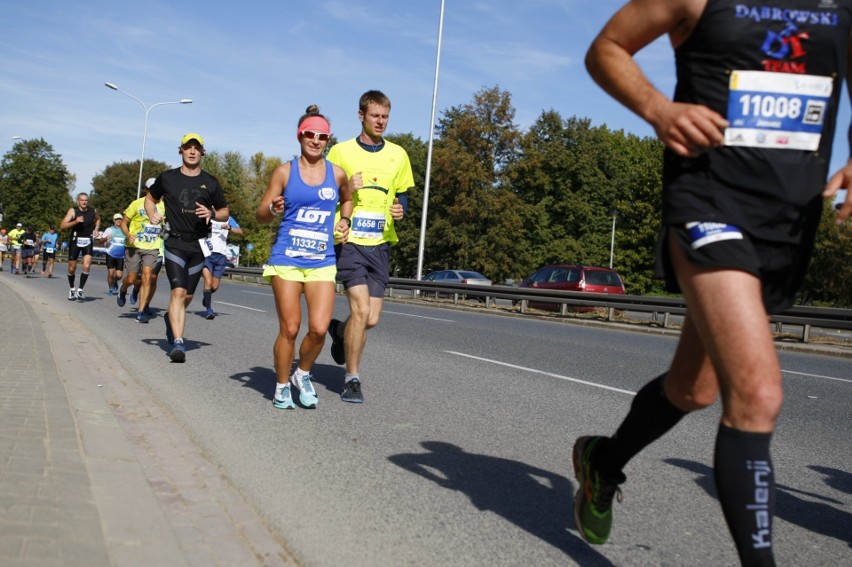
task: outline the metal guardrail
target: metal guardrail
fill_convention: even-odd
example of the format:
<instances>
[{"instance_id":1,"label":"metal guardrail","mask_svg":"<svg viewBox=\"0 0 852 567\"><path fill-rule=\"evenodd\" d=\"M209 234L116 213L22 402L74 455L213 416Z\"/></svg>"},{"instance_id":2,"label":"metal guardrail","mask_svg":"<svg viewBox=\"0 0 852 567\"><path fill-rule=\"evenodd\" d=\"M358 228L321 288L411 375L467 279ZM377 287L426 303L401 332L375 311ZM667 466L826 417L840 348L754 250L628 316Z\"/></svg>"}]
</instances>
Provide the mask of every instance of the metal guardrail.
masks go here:
<instances>
[{"instance_id":1,"label":"metal guardrail","mask_svg":"<svg viewBox=\"0 0 852 567\"><path fill-rule=\"evenodd\" d=\"M607 320L614 321L616 311L630 311L652 313L656 316L662 315L662 327L668 327L670 315L685 315L686 305L683 299L666 297L604 294L584 292L573 292L504 286L482 286L431 282L402 278L390 278L387 292L390 297L398 296L400 290L413 298L430 294L445 295L457 303L467 297L481 298L486 308L494 307L496 299L508 300L518 305L521 313L527 312L529 303L553 303L559 306L559 311L563 316L573 307L597 307L607 309ZM770 322L775 324L779 333L783 324L802 326L802 342L809 342L812 328L852 331L852 309L842 309L805 306L795 306L770 318ZM267 283L261 278L262 268L239 267L227 269L225 273L237 279L249 279L258 283Z\"/></svg>"}]
</instances>

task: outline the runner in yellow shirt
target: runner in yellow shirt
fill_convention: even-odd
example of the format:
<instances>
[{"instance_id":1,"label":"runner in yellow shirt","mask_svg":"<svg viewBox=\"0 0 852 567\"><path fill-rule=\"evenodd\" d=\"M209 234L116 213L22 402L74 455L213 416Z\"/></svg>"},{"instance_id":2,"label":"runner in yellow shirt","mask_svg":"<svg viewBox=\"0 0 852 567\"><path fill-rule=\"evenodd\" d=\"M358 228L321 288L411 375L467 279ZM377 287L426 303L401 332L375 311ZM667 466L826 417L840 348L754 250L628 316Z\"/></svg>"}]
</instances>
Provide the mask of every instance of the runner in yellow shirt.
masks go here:
<instances>
[{"instance_id":1,"label":"runner in yellow shirt","mask_svg":"<svg viewBox=\"0 0 852 567\"><path fill-rule=\"evenodd\" d=\"M152 313L149 308L155 289L156 273L162 265L158 260L162 243L162 223L152 224L144 208L145 195L131 203L124 211L124 222L119 226L125 235L125 277L118 291L117 303L121 308L125 305L128 288L132 286L131 305L139 302L136 317L138 323L147 323ZM161 216L165 215L165 205L161 202L156 205ZM151 177L146 183L145 191L147 192L156 179Z\"/></svg>"},{"instance_id":2,"label":"runner in yellow shirt","mask_svg":"<svg viewBox=\"0 0 852 567\"><path fill-rule=\"evenodd\" d=\"M338 277L345 287L349 301L350 315L345 321L333 319L328 331L332 339L331 355L337 363L346 365L345 385L341 397L345 402L360 403L364 402L358 368L366 341L366 331L378 324L383 306L383 299L389 276L390 249L398 240L394 225L403 219L407 208L407 190L415 185L408 155L402 147L384 139L383 135L387 126L391 105L389 98L379 91L365 92L360 99L358 115L363 127L358 137L335 145L328 154L328 160L344 169L348 177L354 205L348 240L341 248L337 261Z\"/></svg>"}]
</instances>

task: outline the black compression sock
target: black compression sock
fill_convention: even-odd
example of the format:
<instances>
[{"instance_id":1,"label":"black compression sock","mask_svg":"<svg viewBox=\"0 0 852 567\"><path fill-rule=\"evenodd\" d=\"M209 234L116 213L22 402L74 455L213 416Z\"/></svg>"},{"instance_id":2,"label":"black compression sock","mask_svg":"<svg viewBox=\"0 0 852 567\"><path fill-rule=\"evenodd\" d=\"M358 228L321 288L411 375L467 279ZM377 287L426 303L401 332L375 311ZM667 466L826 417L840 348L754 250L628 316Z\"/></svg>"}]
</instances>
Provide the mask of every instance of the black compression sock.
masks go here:
<instances>
[{"instance_id":1,"label":"black compression sock","mask_svg":"<svg viewBox=\"0 0 852 567\"><path fill-rule=\"evenodd\" d=\"M83 289L87 280L88 276L88 272L83 272L81 273L80 282L80 289Z\"/></svg>"},{"instance_id":2,"label":"black compression sock","mask_svg":"<svg viewBox=\"0 0 852 567\"><path fill-rule=\"evenodd\" d=\"M770 454L771 433L755 433L736 430L720 424L717 436L714 461L716 489L723 512L743 566L775 566L771 542L772 521L774 513L775 488L774 475Z\"/></svg>"},{"instance_id":3,"label":"black compression sock","mask_svg":"<svg viewBox=\"0 0 852 567\"><path fill-rule=\"evenodd\" d=\"M66 277L68 278L70 288L73 289L75 288L75 276L74 274L70 274Z\"/></svg>"},{"instance_id":4,"label":"black compression sock","mask_svg":"<svg viewBox=\"0 0 852 567\"><path fill-rule=\"evenodd\" d=\"M654 441L673 428L686 413L671 404L663 392L663 383L666 373L646 384L635 396L628 414L614 435L603 443L593 457L596 465L605 478L615 479L622 475L622 470L629 460Z\"/></svg>"}]
</instances>

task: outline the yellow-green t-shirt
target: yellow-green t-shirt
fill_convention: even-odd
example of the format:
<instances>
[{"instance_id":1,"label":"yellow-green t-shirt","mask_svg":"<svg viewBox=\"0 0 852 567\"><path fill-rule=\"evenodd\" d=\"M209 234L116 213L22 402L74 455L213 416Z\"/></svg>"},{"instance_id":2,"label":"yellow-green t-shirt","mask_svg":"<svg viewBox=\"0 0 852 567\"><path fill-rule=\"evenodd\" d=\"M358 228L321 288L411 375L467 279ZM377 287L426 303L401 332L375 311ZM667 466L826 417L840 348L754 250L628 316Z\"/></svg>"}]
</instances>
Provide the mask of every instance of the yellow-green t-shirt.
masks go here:
<instances>
[{"instance_id":1,"label":"yellow-green t-shirt","mask_svg":"<svg viewBox=\"0 0 852 567\"><path fill-rule=\"evenodd\" d=\"M367 151L359 145L356 138L334 145L329 152L327 159L344 170L348 178L361 171L363 179L363 188L352 193L354 207L352 216L348 242L363 245L377 245L387 241L394 246L398 240L390 212L390 208L397 194L405 192L415 184L408 155L402 147L385 139L383 148L376 152Z\"/></svg>"},{"instance_id":2,"label":"yellow-green t-shirt","mask_svg":"<svg viewBox=\"0 0 852 567\"><path fill-rule=\"evenodd\" d=\"M25 234L25 230L16 228L9 231L8 233L10 244L14 246L21 246L21 237Z\"/></svg>"},{"instance_id":3,"label":"yellow-green t-shirt","mask_svg":"<svg viewBox=\"0 0 852 567\"><path fill-rule=\"evenodd\" d=\"M134 200L125 210L123 214L129 218L128 229L129 234L135 235L136 239L132 246L138 249L151 250L159 249L162 242L161 234L162 226L151 224L144 207L145 197ZM156 206L157 210L161 215L165 215L165 205L161 200Z\"/></svg>"}]
</instances>

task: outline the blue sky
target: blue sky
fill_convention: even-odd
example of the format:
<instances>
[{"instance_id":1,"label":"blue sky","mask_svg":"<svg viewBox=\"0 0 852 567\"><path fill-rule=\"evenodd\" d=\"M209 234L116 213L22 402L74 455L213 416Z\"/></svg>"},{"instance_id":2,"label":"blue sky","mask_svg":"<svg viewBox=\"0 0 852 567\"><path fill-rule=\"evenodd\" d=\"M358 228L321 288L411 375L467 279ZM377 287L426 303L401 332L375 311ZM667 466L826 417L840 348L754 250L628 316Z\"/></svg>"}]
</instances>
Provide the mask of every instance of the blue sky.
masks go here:
<instances>
[{"instance_id":1,"label":"blue sky","mask_svg":"<svg viewBox=\"0 0 852 567\"><path fill-rule=\"evenodd\" d=\"M145 113L140 103L103 85L109 81L149 105L189 98L193 104L156 106L149 113L145 157L179 166L177 147L180 137L190 130L204 135L208 150L240 152L246 158L258 152L288 158L298 151L294 125L307 105L314 103L327 115L338 138L345 139L358 133L357 100L363 91L376 88L385 92L393 102L389 131L428 138L435 72L440 0L316 0L305 2L278 0L143 2L32 0L0 0L0 154L13 147L12 137L43 138L52 145L78 180L75 192L91 190L91 178L113 162L139 160ZM446 0L437 102L438 117L449 107L469 103L477 90L497 86L511 93L518 126L526 130L543 110L555 109L564 117L589 117L593 123L646 136L654 135L650 127L610 99L589 78L583 66L584 53L595 34L621 3L580 0ZM673 92L673 56L667 41L659 40L640 53L637 59L655 84L666 94ZM850 115L845 97L831 171L835 171L849 154L845 133Z\"/></svg>"}]
</instances>

